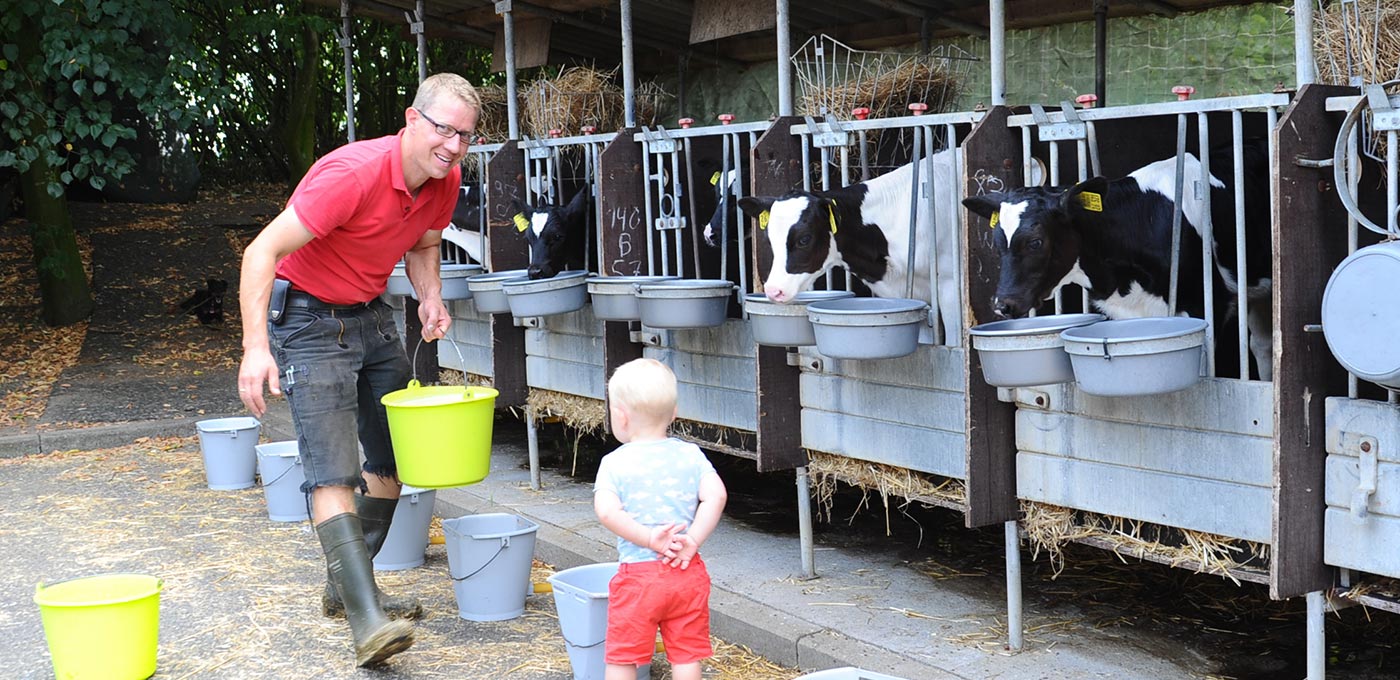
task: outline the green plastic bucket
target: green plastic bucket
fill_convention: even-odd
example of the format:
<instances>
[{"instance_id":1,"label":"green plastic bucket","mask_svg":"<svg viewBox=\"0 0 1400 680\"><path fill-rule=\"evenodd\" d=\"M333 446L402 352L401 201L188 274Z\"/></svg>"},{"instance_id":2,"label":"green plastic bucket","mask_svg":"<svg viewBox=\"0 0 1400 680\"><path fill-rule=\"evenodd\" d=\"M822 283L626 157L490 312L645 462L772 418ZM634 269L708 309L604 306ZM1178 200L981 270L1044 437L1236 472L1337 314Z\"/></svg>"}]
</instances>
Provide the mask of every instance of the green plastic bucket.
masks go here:
<instances>
[{"instance_id":1,"label":"green plastic bucket","mask_svg":"<svg viewBox=\"0 0 1400 680\"><path fill-rule=\"evenodd\" d=\"M37 586L34 600L38 605L57 680L124 680L149 678L156 671L159 601L163 580L148 575L119 573L80 578L46 585L41 583Z\"/></svg>"},{"instance_id":2,"label":"green plastic bucket","mask_svg":"<svg viewBox=\"0 0 1400 680\"><path fill-rule=\"evenodd\" d=\"M385 395L381 400L385 407L400 480L403 484L429 489L462 486L481 482L489 472L495 400L499 393L493 388L477 386L423 386L413 379L406 388Z\"/></svg>"}]
</instances>

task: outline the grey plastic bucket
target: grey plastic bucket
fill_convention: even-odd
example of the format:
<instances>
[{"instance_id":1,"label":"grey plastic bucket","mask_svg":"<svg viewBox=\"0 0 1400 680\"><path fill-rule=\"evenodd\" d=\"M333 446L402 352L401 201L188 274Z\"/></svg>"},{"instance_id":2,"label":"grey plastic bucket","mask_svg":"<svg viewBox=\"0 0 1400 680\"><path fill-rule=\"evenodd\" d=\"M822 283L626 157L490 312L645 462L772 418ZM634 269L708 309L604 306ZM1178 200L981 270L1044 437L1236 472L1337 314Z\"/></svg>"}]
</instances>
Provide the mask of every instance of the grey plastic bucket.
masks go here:
<instances>
[{"instance_id":1,"label":"grey plastic bucket","mask_svg":"<svg viewBox=\"0 0 1400 680\"><path fill-rule=\"evenodd\" d=\"M897 677L853 667L844 667L819 671L799 676L793 680L905 680Z\"/></svg>"},{"instance_id":2,"label":"grey plastic bucket","mask_svg":"<svg viewBox=\"0 0 1400 680\"><path fill-rule=\"evenodd\" d=\"M603 680L606 668L605 655L609 583L620 567L617 561L580 566L558 572L548 578L552 588L557 615L569 658L574 680ZM649 678L650 665L638 666L638 679L643 680Z\"/></svg>"},{"instance_id":3,"label":"grey plastic bucket","mask_svg":"<svg viewBox=\"0 0 1400 680\"><path fill-rule=\"evenodd\" d=\"M653 328L672 329L702 328L720 326L725 322L729 303L736 286L727 280L713 279L675 279L639 285L637 294L642 325Z\"/></svg>"},{"instance_id":4,"label":"grey plastic bucket","mask_svg":"<svg viewBox=\"0 0 1400 680\"><path fill-rule=\"evenodd\" d=\"M257 461L255 451L261 423L252 417L234 417L200 421L196 423L209 488L217 490L232 490L248 488L254 486Z\"/></svg>"},{"instance_id":5,"label":"grey plastic bucket","mask_svg":"<svg viewBox=\"0 0 1400 680\"><path fill-rule=\"evenodd\" d=\"M445 520L443 524L449 563L449 575L452 579L460 617L472 621L497 621L515 618L523 613L526 596L531 591L530 576L538 524L519 516L505 513L488 513Z\"/></svg>"},{"instance_id":6,"label":"grey plastic bucket","mask_svg":"<svg viewBox=\"0 0 1400 680\"><path fill-rule=\"evenodd\" d=\"M528 278L526 269L516 269L475 275L466 278L466 285L471 292L474 305L479 313L506 313L510 311L510 306L502 287L505 281Z\"/></svg>"},{"instance_id":7,"label":"grey plastic bucket","mask_svg":"<svg viewBox=\"0 0 1400 680\"><path fill-rule=\"evenodd\" d=\"M305 481L304 470L296 439L257 445L255 450L269 517L272 521L285 522L303 521L309 519L307 499L300 487Z\"/></svg>"},{"instance_id":8,"label":"grey plastic bucket","mask_svg":"<svg viewBox=\"0 0 1400 680\"><path fill-rule=\"evenodd\" d=\"M435 498L435 491L404 485L392 518L389 531L379 552L373 559L373 565L376 570L387 571L403 570L418 567L424 563Z\"/></svg>"},{"instance_id":9,"label":"grey plastic bucket","mask_svg":"<svg viewBox=\"0 0 1400 680\"><path fill-rule=\"evenodd\" d=\"M1098 396L1144 396L1168 393L1187 388L1199 381L1206 321L1187 317L1150 317L1106 321L1065 330L1061 334L1066 351L1070 356L1076 380L1081 391Z\"/></svg>"},{"instance_id":10,"label":"grey plastic bucket","mask_svg":"<svg viewBox=\"0 0 1400 680\"><path fill-rule=\"evenodd\" d=\"M415 292L410 281L407 276L406 271L406 265L402 262L394 266L394 268L386 283L386 293L390 295L405 296L413 296Z\"/></svg>"},{"instance_id":11,"label":"grey plastic bucket","mask_svg":"<svg viewBox=\"0 0 1400 680\"><path fill-rule=\"evenodd\" d=\"M817 349L823 355L838 359L880 359L906 356L917 350L920 327L927 325L928 304L920 300L901 298L845 298L811 303L807 305L808 317L813 325Z\"/></svg>"},{"instance_id":12,"label":"grey plastic bucket","mask_svg":"<svg viewBox=\"0 0 1400 680\"><path fill-rule=\"evenodd\" d=\"M639 321L641 312L637 296L639 286L644 283L651 283L678 278L667 276L594 276L587 279L587 289L590 294L595 318L606 321Z\"/></svg>"},{"instance_id":13,"label":"grey plastic bucket","mask_svg":"<svg viewBox=\"0 0 1400 680\"><path fill-rule=\"evenodd\" d=\"M573 312L582 308L588 301L587 286L588 273L581 271L564 271L549 279L515 279L506 281L501 285L512 315L519 318L546 316Z\"/></svg>"},{"instance_id":14,"label":"grey plastic bucket","mask_svg":"<svg viewBox=\"0 0 1400 680\"><path fill-rule=\"evenodd\" d=\"M467 279L472 276L479 275L483 270L482 265L445 263L440 265L441 296L442 300L464 300L472 298L472 293L467 284Z\"/></svg>"},{"instance_id":15,"label":"grey plastic bucket","mask_svg":"<svg viewBox=\"0 0 1400 680\"><path fill-rule=\"evenodd\" d=\"M797 294L790 303L779 303L771 301L762 292L745 296L744 303L755 342L759 345L793 347L816 345L816 339L812 324L807 313L807 303L855 297L851 291L805 291Z\"/></svg>"},{"instance_id":16,"label":"grey plastic bucket","mask_svg":"<svg viewBox=\"0 0 1400 680\"><path fill-rule=\"evenodd\" d=\"M1074 382L1073 368L1059 333L1065 330L1105 320L1103 314L1060 314L1027 318L1002 320L978 325L969 330L973 346L978 352L985 382L996 387L1020 387Z\"/></svg>"}]
</instances>

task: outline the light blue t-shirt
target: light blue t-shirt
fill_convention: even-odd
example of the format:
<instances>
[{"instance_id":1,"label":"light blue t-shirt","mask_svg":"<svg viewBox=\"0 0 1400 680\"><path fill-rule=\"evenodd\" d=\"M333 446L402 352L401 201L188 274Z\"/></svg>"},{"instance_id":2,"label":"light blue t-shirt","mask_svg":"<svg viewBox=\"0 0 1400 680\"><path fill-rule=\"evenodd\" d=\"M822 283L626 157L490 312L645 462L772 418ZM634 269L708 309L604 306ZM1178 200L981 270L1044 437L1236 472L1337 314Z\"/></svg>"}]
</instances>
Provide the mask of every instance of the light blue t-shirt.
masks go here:
<instances>
[{"instance_id":1,"label":"light blue t-shirt","mask_svg":"<svg viewBox=\"0 0 1400 680\"><path fill-rule=\"evenodd\" d=\"M625 444L603 457L595 480L595 492L606 490L614 493L621 499L623 510L644 526L654 527L672 523L683 523L688 527L693 522L699 501L698 496L700 481L703 475L714 472L713 466L696 445L673 438L663 440ZM619 537L617 541L620 562L627 563L660 560L657 553Z\"/></svg>"}]
</instances>

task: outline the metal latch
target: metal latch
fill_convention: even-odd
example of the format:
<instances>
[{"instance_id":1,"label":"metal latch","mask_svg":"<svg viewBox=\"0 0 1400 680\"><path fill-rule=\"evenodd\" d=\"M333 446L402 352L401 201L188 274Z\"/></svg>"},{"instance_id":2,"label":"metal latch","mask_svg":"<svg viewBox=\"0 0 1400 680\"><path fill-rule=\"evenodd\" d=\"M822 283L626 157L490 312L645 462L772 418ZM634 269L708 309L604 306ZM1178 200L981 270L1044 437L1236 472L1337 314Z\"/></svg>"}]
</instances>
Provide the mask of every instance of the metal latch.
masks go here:
<instances>
[{"instance_id":1,"label":"metal latch","mask_svg":"<svg viewBox=\"0 0 1400 680\"><path fill-rule=\"evenodd\" d=\"M541 317L513 317L513 325L517 327L528 328L540 328L542 325L542 321Z\"/></svg>"},{"instance_id":2,"label":"metal latch","mask_svg":"<svg viewBox=\"0 0 1400 680\"><path fill-rule=\"evenodd\" d=\"M1364 87L1364 93L1372 113L1372 126L1375 131L1385 131L1400 130L1400 111L1392 107L1390 100L1385 91L1384 86L1377 84L1371 84Z\"/></svg>"},{"instance_id":3,"label":"metal latch","mask_svg":"<svg viewBox=\"0 0 1400 680\"><path fill-rule=\"evenodd\" d=\"M1037 104L1030 104L1032 116L1037 128L1038 137L1040 141L1086 140L1088 136L1087 131L1087 126L1078 116L1075 108L1069 101L1062 101L1061 106L1065 121L1057 123L1051 120L1043 105Z\"/></svg>"},{"instance_id":4,"label":"metal latch","mask_svg":"<svg viewBox=\"0 0 1400 680\"><path fill-rule=\"evenodd\" d=\"M1352 495L1351 510L1352 517L1358 521L1365 520L1369 516L1368 505L1377 488L1378 474L1378 460L1379 444L1375 437L1346 432L1341 432L1341 447L1344 452L1353 453L1358 457L1358 484Z\"/></svg>"},{"instance_id":5,"label":"metal latch","mask_svg":"<svg viewBox=\"0 0 1400 680\"><path fill-rule=\"evenodd\" d=\"M805 116L808 128L812 133L812 146L820 148L831 148L844 147L850 145L850 134L842 128L840 123L829 113L827 120L823 122L817 122L810 116Z\"/></svg>"},{"instance_id":6,"label":"metal latch","mask_svg":"<svg viewBox=\"0 0 1400 680\"><path fill-rule=\"evenodd\" d=\"M677 149L675 140L668 135L664 126L658 126L655 131L647 127L643 127L642 132L644 140L648 145L648 151L654 154L671 153L675 153Z\"/></svg>"}]
</instances>

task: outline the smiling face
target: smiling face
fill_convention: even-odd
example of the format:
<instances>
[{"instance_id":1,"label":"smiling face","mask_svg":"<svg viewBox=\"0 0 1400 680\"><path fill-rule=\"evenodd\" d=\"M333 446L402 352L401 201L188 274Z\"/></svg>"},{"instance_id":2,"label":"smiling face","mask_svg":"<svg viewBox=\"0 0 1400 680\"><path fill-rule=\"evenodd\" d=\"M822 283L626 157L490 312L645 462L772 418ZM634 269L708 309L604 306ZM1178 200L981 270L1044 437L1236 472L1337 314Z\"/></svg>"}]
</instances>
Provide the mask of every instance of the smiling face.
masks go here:
<instances>
[{"instance_id":1,"label":"smiling face","mask_svg":"<svg viewBox=\"0 0 1400 680\"><path fill-rule=\"evenodd\" d=\"M415 190L429 179L442 179L448 177L453 167L461 163L470 146L460 133L445 137L437 133L433 121L470 136L476 128L477 110L461 100L451 97L441 97L423 112L411 107L405 110L405 121L406 127L402 145L405 182L410 190Z\"/></svg>"}]
</instances>

